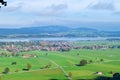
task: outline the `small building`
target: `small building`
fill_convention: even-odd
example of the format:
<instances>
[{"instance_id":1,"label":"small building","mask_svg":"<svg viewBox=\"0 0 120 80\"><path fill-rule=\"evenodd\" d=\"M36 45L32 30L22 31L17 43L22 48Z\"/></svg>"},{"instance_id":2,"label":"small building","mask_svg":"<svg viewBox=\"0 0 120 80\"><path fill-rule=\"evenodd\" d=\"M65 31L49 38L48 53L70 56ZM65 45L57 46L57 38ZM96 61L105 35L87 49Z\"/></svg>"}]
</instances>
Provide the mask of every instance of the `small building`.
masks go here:
<instances>
[{"instance_id":1,"label":"small building","mask_svg":"<svg viewBox=\"0 0 120 80\"><path fill-rule=\"evenodd\" d=\"M95 74L100 75L104 74L101 72L96 72Z\"/></svg>"},{"instance_id":2,"label":"small building","mask_svg":"<svg viewBox=\"0 0 120 80\"><path fill-rule=\"evenodd\" d=\"M25 58L36 58L38 56L35 54L23 54L22 57Z\"/></svg>"}]
</instances>

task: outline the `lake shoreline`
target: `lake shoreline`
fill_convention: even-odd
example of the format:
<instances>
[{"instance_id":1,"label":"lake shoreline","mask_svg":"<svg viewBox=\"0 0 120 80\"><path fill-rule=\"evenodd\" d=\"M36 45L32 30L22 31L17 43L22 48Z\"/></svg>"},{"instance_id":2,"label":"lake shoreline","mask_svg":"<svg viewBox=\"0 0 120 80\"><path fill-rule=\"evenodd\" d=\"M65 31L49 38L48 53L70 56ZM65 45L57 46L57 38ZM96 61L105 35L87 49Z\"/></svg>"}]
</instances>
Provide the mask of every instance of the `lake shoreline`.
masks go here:
<instances>
[{"instance_id":1,"label":"lake shoreline","mask_svg":"<svg viewBox=\"0 0 120 80\"><path fill-rule=\"evenodd\" d=\"M52 37L50 38L2 38L1 37L0 42L15 42L24 41L22 42L27 41L87 41L91 40L89 41L93 40L91 41L96 40L113 40L111 39L116 40L120 40L120 37L81 37L75 38L61 37L55 37L57 38Z\"/></svg>"}]
</instances>

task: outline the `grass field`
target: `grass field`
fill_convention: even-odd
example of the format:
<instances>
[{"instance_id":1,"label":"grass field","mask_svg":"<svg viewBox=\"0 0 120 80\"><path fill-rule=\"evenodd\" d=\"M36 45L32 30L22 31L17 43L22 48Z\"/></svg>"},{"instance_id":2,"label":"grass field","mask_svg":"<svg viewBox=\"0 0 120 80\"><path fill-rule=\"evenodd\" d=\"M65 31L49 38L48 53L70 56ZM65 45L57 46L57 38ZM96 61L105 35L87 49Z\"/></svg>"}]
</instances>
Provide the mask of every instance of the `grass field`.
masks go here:
<instances>
[{"instance_id":1,"label":"grass field","mask_svg":"<svg viewBox=\"0 0 120 80\"><path fill-rule=\"evenodd\" d=\"M120 52L119 54L120 50L118 49L109 49L107 50L72 50L69 52L54 52L38 51L22 52L20 53L21 55L25 53L29 54L33 54L34 53L38 55L38 57L36 58L30 58L26 59L21 57L14 57L10 58L6 57L0 57L0 69L1 75L0 80L51 80L56 79L60 80L69 79L73 80L78 79L93 79L100 76L93 73L100 71L104 73L103 74L102 76L112 76L112 74L110 74L110 71L116 72L120 72ZM93 63L85 65L86 66L77 66L74 64L78 64L82 59L85 59L89 61L89 60L93 60ZM30 70L31 71L24 71L21 69L26 68L27 63L31 64L32 66ZM10 71L8 74L2 74L2 73L6 67L9 67ZM40 69L40 68L46 66L44 65L51 64L51 67L49 68ZM18 63L15 65L11 65L12 61L13 62L15 61ZM72 76L70 77L65 76L69 74L70 71L72 74ZM102 62L100 62L100 58L101 59L105 60ZM19 72L15 72L16 68L18 71ZM46 53L48 53L47 57L46 54ZM76 54L79 53L79 56Z\"/></svg>"}]
</instances>

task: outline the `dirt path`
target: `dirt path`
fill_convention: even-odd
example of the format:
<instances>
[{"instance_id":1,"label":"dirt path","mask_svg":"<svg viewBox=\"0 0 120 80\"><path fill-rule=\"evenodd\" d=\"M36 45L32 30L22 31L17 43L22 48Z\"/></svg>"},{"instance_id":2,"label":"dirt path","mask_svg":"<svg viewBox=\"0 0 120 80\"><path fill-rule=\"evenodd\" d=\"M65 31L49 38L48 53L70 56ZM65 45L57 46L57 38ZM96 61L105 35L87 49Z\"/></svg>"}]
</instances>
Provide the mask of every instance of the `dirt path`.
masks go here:
<instances>
[{"instance_id":1,"label":"dirt path","mask_svg":"<svg viewBox=\"0 0 120 80\"><path fill-rule=\"evenodd\" d=\"M50 61L54 64L64 73L68 80L72 79L70 78L72 77L69 77L68 73L64 70L62 66L58 65L55 61L51 60Z\"/></svg>"}]
</instances>

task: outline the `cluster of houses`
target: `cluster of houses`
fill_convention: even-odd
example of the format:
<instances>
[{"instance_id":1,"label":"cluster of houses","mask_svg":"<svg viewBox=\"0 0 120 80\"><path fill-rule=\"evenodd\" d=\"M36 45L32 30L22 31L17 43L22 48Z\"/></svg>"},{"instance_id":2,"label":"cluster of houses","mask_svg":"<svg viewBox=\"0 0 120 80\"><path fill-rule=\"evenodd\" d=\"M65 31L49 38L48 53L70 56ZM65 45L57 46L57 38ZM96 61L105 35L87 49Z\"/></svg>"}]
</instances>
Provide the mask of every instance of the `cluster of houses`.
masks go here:
<instances>
[{"instance_id":1,"label":"cluster of houses","mask_svg":"<svg viewBox=\"0 0 120 80\"><path fill-rule=\"evenodd\" d=\"M71 48L70 43L66 41L43 41L41 42L25 42L27 43L23 42L17 42L19 43L15 42L17 43L13 42L15 43L10 43L10 42L6 44L0 46L0 50L2 50L11 52L15 53L13 52L17 52L32 51L36 50L47 51L69 51Z\"/></svg>"},{"instance_id":2,"label":"cluster of houses","mask_svg":"<svg viewBox=\"0 0 120 80\"><path fill-rule=\"evenodd\" d=\"M0 41L0 50L9 51L9 52L13 52L13 54L14 56L14 53L28 51L40 50L43 51L70 51L72 49L88 49L92 50L99 49L103 49L116 48L120 48L120 46L116 45L111 46L107 45L93 45L89 46L91 45L87 46L88 45L83 46L79 45L80 46L76 45L78 46L72 44L72 42L66 41L34 41L32 42L10 42L4 43L6 42L2 43Z\"/></svg>"},{"instance_id":3,"label":"cluster of houses","mask_svg":"<svg viewBox=\"0 0 120 80\"><path fill-rule=\"evenodd\" d=\"M104 50L110 48L110 46L102 45L94 45L90 46L75 46L74 49L87 49L94 50L103 49Z\"/></svg>"}]
</instances>

